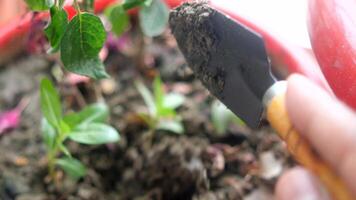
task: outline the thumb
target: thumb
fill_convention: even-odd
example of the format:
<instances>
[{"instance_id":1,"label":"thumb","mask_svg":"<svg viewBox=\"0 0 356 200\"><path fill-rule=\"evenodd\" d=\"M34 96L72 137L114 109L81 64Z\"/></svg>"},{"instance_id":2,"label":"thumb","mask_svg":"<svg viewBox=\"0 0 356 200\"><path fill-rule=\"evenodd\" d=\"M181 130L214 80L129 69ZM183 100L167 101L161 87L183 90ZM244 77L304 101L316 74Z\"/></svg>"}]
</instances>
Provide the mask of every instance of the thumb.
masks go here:
<instances>
[{"instance_id":1,"label":"thumb","mask_svg":"<svg viewBox=\"0 0 356 200\"><path fill-rule=\"evenodd\" d=\"M342 178L352 191L356 195L356 173L354 173L356 166L356 115L352 110L304 77L299 75L292 75L288 80L288 85L286 97L286 104L290 119L296 130L307 139L314 148L319 154L335 171Z\"/></svg>"}]
</instances>

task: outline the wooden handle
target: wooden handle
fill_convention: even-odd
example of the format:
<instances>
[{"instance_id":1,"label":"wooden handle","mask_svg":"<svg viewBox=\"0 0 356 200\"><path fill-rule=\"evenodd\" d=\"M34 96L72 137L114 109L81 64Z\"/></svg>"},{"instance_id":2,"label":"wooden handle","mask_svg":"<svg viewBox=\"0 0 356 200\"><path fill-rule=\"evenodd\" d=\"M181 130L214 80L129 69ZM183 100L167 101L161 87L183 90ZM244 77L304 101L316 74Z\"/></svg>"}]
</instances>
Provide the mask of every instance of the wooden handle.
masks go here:
<instances>
[{"instance_id":1,"label":"wooden handle","mask_svg":"<svg viewBox=\"0 0 356 200\"><path fill-rule=\"evenodd\" d=\"M320 180L324 185L332 197L336 200L350 200L354 199L344 183L311 147L307 141L301 137L301 135L295 130L290 121L287 112L285 104L285 94L281 94L274 97L270 102L267 108L267 118L271 125L277 132L281 139L285 141L287 145L289 151L299 163L314 173Z\"/></svg>"}]
</instances>

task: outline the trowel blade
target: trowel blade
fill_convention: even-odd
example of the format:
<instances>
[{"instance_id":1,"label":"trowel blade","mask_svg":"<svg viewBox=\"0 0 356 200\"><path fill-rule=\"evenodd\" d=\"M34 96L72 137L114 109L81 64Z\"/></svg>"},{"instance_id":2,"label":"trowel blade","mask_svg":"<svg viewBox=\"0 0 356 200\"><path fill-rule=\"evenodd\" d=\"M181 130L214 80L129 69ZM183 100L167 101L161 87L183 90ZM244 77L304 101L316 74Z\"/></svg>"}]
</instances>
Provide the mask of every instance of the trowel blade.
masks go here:
<instances>
[{"instance_id":1,"label":"trowel blade","mask_svg":"<svg viewBox=\"0 0 356 200\"><path fill-rule=\"evenodd\" d=\"M170 17L170 26L180 49L185 57L188 64L207 89L248 125L253 128L258 127L263 110L262 99L266 91L275 81L270 72L269 62L265 48L263 38L258 34L211 7L202 1L183 4L171 12Z\"/></svg>"}]
</instances>

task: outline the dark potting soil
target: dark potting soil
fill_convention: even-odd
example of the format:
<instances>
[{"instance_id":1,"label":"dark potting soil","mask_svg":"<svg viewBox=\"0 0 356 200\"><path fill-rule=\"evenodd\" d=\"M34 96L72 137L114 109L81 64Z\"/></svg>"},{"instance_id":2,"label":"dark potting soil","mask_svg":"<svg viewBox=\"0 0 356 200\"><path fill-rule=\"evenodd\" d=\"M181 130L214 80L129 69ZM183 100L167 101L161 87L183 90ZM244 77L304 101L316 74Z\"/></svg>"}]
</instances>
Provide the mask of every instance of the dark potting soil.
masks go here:
<instances>
[{"instance_id":1,"label":"dark potting soil","mask_svg":"<svg viewBox=\"0 0 356 200\"><path fill-rule=\"evenodd\" d=\"M164 35L153 40L146 39L145 56L146 70L139 73L135 65L135 59L130 48L118 52L111 51L106 61L107 69L111 75L110 80L70 85L58 70L58 65L51 61L52 58L26 55L15 59L9 64L0 68L0 110L3 111L14 107L23 97L30 98L30 103L23 112L19 127L0 136L0 200L6 200L89 199L97 200L136 199L192 199L196 200L239 199L256 200L273 199L273 190L276 180L285 168L289 168L292 163L283 145L267 125L255 132L240 124L231 124L225 134L218 135L211 122L211 103L213 99L199 81L194 79L177 48L174 38L167 31ZM96 146L81 145L68 141L67 144L74 157L82 161L88 167L88 174L78 181L74 181L59 171L58 178L60 183L57 187L47 181L46 154L45 147L41 139L40 126L41 117L39 105L38 83L42 76L56 77L65 111L76 110L87 104L103 99L110 108L110 123L121 133L121 140L117 144ZM152 140L144 140L148 129L136 113L147 110L141 97L133 85L135 79L139 78L151 86L152 76L159 71L164 81L166 90L184 94L187 99L178 111L184 122L185 134L177 135L163 131L156 131ZM130 39L135 42L133 35Z\"/></svg>"},{"instance_id":2,"label":"dark potting soil","mask_svg":"<svg viewBox=\"0 0 356 200\"><path fill-rule=\"evenodd\" d=\"M215 43L217 39L209 20L210 16L216 13L207 3L206 1L195 1L193 2L188 2L183 4L174 10L171 10L169 22L173 35L177 38L178 44L180 49L187 58L188 63L195 73L195 74L203 83L206 87L210 88L213 93L217 94L223 90L224 86L224 74L222 71L212 72L205 67L210 63L211 55L217 51Z\"/></svg>"}]
</instances>

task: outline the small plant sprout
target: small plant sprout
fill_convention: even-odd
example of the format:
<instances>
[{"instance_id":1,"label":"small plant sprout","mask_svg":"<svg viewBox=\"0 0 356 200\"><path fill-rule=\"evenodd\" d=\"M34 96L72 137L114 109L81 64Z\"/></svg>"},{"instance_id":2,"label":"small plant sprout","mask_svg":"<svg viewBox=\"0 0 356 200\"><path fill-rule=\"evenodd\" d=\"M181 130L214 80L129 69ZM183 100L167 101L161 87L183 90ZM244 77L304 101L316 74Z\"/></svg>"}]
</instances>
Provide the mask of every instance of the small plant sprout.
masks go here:
<instances>
[{"instance_id":1,"label":"small plant sprout","mask_svg":"<svg viewBox=\"0 0 356 200\"><path fill-rule=\"evenodd\" d=\"M167 95L163 89L162 82L159 76L154 79L153 86L153 95L145 85L141 82L137 81L136 84L137 89L141 95L148 109L148 113L140 113L140 117L144 120L149 127L152 132L155 130L164 130L172 132L178 134L184 133L184 128L180 116L176 113L175 109L182 105L185 99L182 95L175 93L168 93Z\"/></svg>"},{"instance_id":2,"label":"small plant sprout","mask_svg":"<svg viewBox=\"0 0 356 200\"><path fill-rule=\"evenodd\" d=\"M25 0L29 8L35 11L50 11L50 21L44 31L51 47L48 51L50 53L60 52L60 57L65 69L71 72L97 79L107 78L109 75L106 73L104 65L98 56L100 51L103 47L106 40L107 33L101 20L98 16L93 13L94 9L94 0L73 0L73 6L76 10L76 14L72 19L68 20L68 15L64 8L65 0ZM126 31L129 25L129 18L127 11L133 8L139 8L139 12L140 26L144 34L151 37L161 34L165 29L168 23L169 14L169 10L166 4L161 0L126 0L108 8L105 12L112 25L112 32L119 36Z\"/></svg>"},{"instance_id":3,"label":"small plant sprout","mask_svg":"<svg viewBox=\"0 0 356 200\"><path fill-rule=\"evenodd\" d=\"M68 139L83 144L92 145L96 145L117 142L119 139L119 133L112 127L105 124L109 115L108 107L105 104L101 103L94 104L85 108L81 111L76 113L71 113L67 115L63 115L59 96L56 90L50 80L45 78L41 81L40 88L40 92L41 108L43 116L42 125L42 137L47 149L48 168L51 179L55 181L56 167L61 167L71 178L78 179L86 174L86 168L80 161L72 157L69 151L65 145L65 141ZM61 152L64 156L59 156Z\"/></svg>"},{"instance_id":4,"label":"small plant sprout","mask_svg":"<svg viewBox=\"0 0 356 200\"><path fill-rule=\"evenodd\" d=\"M161 0L125 0L124 2L112 6L108 8L105 12L108 18L112 25L112 32L119 36L128 28L129 24L129 17L127 11L133 8L139 8L139 20L142 31L146 36L152 37L160 35L165 29L167 25L169 16L169 10L166 4Z\"/></svg>"},{"instance_id":5,"label":"small plant sprout","mask_svg":"<svg viewBox=\"0 0 356 200\"><path fill-rule=\"evenodd\" d=\"M211 108L211 119L216 132L219 134L225 134L228 128L231 123L235 123L239 125L244 125L244 122L233 113L223 104L220 101L216 100L212 103Z\"/></svg>"}]
</instances>

